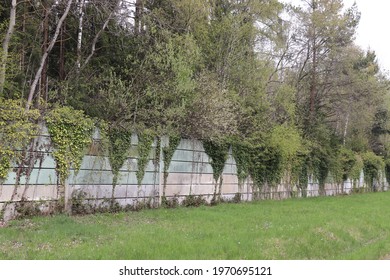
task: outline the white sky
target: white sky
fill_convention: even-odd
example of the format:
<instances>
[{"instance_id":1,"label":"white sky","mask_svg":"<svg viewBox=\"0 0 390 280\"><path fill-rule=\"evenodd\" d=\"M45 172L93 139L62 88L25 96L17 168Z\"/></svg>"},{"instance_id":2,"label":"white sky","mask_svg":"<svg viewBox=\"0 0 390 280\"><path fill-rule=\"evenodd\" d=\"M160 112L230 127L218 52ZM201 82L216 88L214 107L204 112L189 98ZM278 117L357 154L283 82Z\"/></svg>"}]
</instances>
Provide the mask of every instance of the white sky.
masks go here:
<instances>
[{"instance_id":1,"label":"white sky","mask_svg":"<svg viewBox=\"0 0 390 280\"><path fill-rule=\"evenodd\" d=\"M390 71L390 32L387 31L390 29L390 0L343 0L345 7L350 7L355 2L357 3L358 9L361 13L361 18L358 29L355 43L365 50L369 49L374 50L377 56L379 64L382 70L387 72ZM300 0L282 0L282 2L288 2L296 4L303 2Z\"/></svg>"},{"instance_id":2,"label":"white sky","mask_svg":"<svg viewBox=\"0 0 390 280\"><path fill-rule=\"evenodd\" d=\"M388 31L390 26L390 1L388 0L343 0L346 7L349 7L356 1L358 9L361 13L361 18L356 39L356 43L364 49L370 49L375 51L377 55L379 63L384 71L390 71L390 35Z\"/></svg>"}]
</instances>

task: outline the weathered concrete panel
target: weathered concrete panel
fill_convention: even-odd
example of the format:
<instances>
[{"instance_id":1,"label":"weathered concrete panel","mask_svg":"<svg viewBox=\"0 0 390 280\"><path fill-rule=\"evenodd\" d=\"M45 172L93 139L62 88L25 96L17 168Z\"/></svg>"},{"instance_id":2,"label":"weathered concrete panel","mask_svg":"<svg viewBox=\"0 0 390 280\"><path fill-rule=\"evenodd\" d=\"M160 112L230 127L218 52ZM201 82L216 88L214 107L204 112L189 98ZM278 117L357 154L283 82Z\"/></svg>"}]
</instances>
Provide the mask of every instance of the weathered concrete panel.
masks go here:
<instances>
[{"instance_id":1,"label":"weathered concrete panel","mask_svg":"<svg viewBox=\"0 0 390 280\"><path fill-rule=\"evenodd\" d=\"M222 176L223 180L223 184L233 184L238 186L238 178L236 174L234 173L224 173Z\"/></svg>"},{"instance_id":2,"label":"weathered concrete panel","mask_svg":"<svg viewBox=\"0 0 390 280\"><path fill-rule=\"evenodd\" d=\"M93 186L87 186L89 187L84 186L80 186L80 190L87 192L88 189L92 190L91 194L91 198L96 198L100 199L111 198L112 196L112 186L108 185L95 185Z\"/></svg>"},{"instance_id":3,"label":"weathered concrete panel","mask_svg":"<svg viewBox=\"0 0 390 280\"><path fill-rule=\"evenodd\" d=\"M45 168L52 168L56 166L55 160L54 159L51 155L51 153L43 153L42 156L42 158L37 159L37 160L34 165L34 169Z\"/></svg>"},{"instance_id":4,"label":"weathered concrete panel","mask_svg":"<svg viewBox=\"0 0 390 280\"><path fill-rule=\"evenodd\" d=\"M115 197L128 198L136 198L143 197L156 196L157 194L158 186L150 185L143 185L139 186L135 185L119 185L115 187Z\"/></svg>"},{"instance_id":5,"label":"weathered concrete panel","mask_svg":"<svg viewBox=\"0 0 390 280\"><path fill-rule=\"evenodd\" d=\"M188 195L190 194L191 186L189 185L169 185L166 190L166 196L170 196L181 195Z\"/></svg>"},{"instance_id":6,"label":"weathered concrete panel","mask_svg":"<svg viewBox=\"0 0 390 280\"><path fill-rule=\"evenodd\" d=\"M193 173L195 174L181 173L169 173L167 180L167 184L170 185L174 184L181 185L203 184L208 183L213 183L213 175L211 174L201 174Z\"/></svg>"},{"instance_id":7,"label":"weathered concrete panel","mask_svg":"<svg viewBox=\"0 0 390 280\"><path fill-rule=\"evenodd\" d=\"M111 166L108 158L107 157L89 156L85 156L82 161L80 168L80 170L111 170Z\"/></svg>"},{"instance_id":8,"label":"weathered concrete panel","mask_svg":"<svg viewBox=\"0 0 390 280\"><path fill-rule=\"evenodd\" d=\"M53 199L57 199L58 195L57 194L57 186L55 185L38 185L40 186L36 186L35 193L35 199L49 200Z\"/></svg>"},{"instance_id":9,"label":"weathered concrete panel","mask_svg":"<svg viewBox=\"0 0 390 280\"><path fill-rule=\"evenodd\" d=\"M167 180L167 184L168 186L173 185L193 185L198 184L196 185L207 184L214 184L214 181L213 174L204 174L198 173L200 174L194 173L196 174L176 173L170 173L168 176Z\"/></svg>"},{"instance_id":10,"label":"weathered concrete panel","mask_svg":"<svg viewBox=\"0 0 390 280\"><path fill-rule=\"evenodd\" d=\"M0 185L0 201L10 201L15 188L13 185Z\"/></svg>"},{"instance_id":11,"label":"weathered concrete panel","mask_svg":"<svg viewBox=\"0 0 390 280\"><path fill-rule=\"evenodd\" d=\"M82 161L80 170L76 175L73 170L66 183L69 187L69 193L80 191L85 192L89 202L95 206L108 206L114 190L114 196L122 206L140 203L154 203L158 201L162 185L163 171L158 169L164 165L163 158L160 163L153 160L160 151L156 151L157 141L154 141L145 170L145 174L140 186L138 186L137 174L138 166L138 135L132 134L132 143L126 153L127 157L118 174L115 190L112 183L114 178L108 156L94 156L95 153L91 150L91 154L84 157ZM166 192L167 197L178 196L179 201L183 200L187 194L200 195L210 201L215 191L219 192L219 184L216 185L211 164L211 160L205 152L201 141L186 139L182 139L173 156L172 161L168 169L169 174L167 179ZM35 149L40 151L29 177L21 176L14 198L15 201L22 199L33 200L57 199L57 177L55 169L56 164L52 156L52 150L49 136L39 137L39 142ZM239 191L242 200L263 199L282 199L294 196L304 196L300 189L283 181L278 186L271 186L265 185L258 189L249 178L242 182L238 182L236 164L230 149L223 171L223 183L221 187L221 196L225 199L233 199ZM341 184L335 184L332 177L328 175L324 190L327 195L335 195L352 192L354 188L365 186L363 172L359 179L356 183L349 180ZM0 186L0 201L9 201L12 197L15 190L16 173L12 171ZM306 191L308 197L320 195L318 182L310 178ZM375 183L378 190L388 190L388 184L383 173L379 181ZM161 140L162 147L166 146L167 138ZM95 132L94 137L98 139L99 135ZM10 209L7 213L12 213Z\"/></svg>"},{"instance_id":12,"label":"weathered concrete panel","mask_svg":"<svg viewBox=\"0 0 390 280\"><path fill-rule=\"evenodd\" d=\"M190 162L178 161L172 161L169 168L169 172L172 173L207 173L212 174L213 172L211 165L207 163Z\"/></svg>"},{"instance_id":13,"label":"weathered concrete panel","mask_svg":"<svg viewBox=\"0 0 390 280\"><path fill-rule=\"evenodd\" d=\"M172 157L172 161L187 161L192 162L193 160L194 152L190 150L183 150L177 149L174 153Z\"/></svg>"},{"instance_id":14,"label":"weathered concrete panel","mask_svg":"<svg viewBox=\"0 0 390 280\"><path fill-rule=\"evenodd\" d=\"M213 184L206 184L204 185L192 185L192 186L191 190L193 195L213 195L214 193L215 185Z\"/></svg>"},{"instance_id":15,"label":"weathered concrete panel","mask_svg":"<svg viewBox=\"0 0 390 280\"><path fill-rule=\"evenodd\" d=\"M73 185L84 184L89 184L108 185L112 185L113 177L112 171L102 170L93 170L95 171L87 170L80 170L77 174L71 173L71 175L68 180L69 184L75 184Z\"/></svg>"}]
</instances>

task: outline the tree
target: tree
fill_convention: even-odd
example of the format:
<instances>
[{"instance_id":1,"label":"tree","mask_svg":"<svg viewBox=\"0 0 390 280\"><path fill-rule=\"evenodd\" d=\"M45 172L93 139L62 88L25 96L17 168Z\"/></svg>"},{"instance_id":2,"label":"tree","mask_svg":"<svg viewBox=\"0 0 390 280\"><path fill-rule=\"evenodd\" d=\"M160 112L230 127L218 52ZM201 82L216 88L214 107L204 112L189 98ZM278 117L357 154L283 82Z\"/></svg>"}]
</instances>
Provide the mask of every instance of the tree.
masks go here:
<instances>
[{"instance_id":1,"label":"tree","mask_svg":"<svg viewBox=\"0 0 390 280\"><path fill-rule=\"evenodd\" d=\"M42 72L46 63L47 58L49 54L53 48L61 29L62 25L64 22L68 14L73 1L74 0L68 0L64 11L62 15L57 24L55 32L52 38L41 59L40 65L37 71L36 72L35 76L29 91L26 108L27 112L30 109L34 95L36 91L37 85L40 78L41 78Z\"/></svg>"},{"instance_id":2,"label":"tree","mask_svg":"<svg viewBox=\"0 0 390 280\"><path fill-rule=\"evenodd\" d=\"M307 100L308 106L303 105L303 111L307 112L305 117L307 126L310 129L321 112L321 108L326 98L327 89L333 78L332 71L335 65L332 58L344 47L352 43L360 15L355 4L345 12L342 12L343 4L341 0L312 0L310 1L303 1L306 5L305 9L298 11L298 15L301 25L302 30L300 30L302 37L297 36L296 38L301 44L298 80L298 88L299 94L298 98L305 101ZM309 95L307 97L301 94Z\"/></svg>"},{"instance_id":3,"label":"tree","mask_svg":"<svg viewBox=\"0 0 390 280\"><path fill-rule=\"evenodd\" d=\"M16 23L16 6L17 2L16 0L12 0L11 3L10 14L8 28L6 35L3 40L2 45L2 53L0 53L0 95L1 97L2 92L3 94L6 75L7 60L8 58L9 46L14 30Z\"/></svg>"}]
</instances>

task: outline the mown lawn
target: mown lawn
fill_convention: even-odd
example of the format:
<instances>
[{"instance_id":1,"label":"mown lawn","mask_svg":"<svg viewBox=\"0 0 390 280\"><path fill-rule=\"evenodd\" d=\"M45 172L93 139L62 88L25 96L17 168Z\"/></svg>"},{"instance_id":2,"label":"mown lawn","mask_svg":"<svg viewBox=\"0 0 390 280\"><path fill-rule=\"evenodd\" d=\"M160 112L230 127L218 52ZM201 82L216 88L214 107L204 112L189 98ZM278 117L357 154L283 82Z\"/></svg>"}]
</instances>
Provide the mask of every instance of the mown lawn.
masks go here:
<instances>
[{"instance_id":1,"label":"mown lawn","mask_svg":"<svg viewBox=\"0 0 390 280\"><path fill-rule=\"evenodd\" d=\"M279 201L261 201L252 203L230 204L222 204L212 207L147 210L136 212L82 216L64 216L42 217L13 221L6 228L0 228L0 259L135 259L139 260L164 259L280 259L381 259L390 257L390 192L347 196L298 199Z\"/></svg>"}]
</instances>

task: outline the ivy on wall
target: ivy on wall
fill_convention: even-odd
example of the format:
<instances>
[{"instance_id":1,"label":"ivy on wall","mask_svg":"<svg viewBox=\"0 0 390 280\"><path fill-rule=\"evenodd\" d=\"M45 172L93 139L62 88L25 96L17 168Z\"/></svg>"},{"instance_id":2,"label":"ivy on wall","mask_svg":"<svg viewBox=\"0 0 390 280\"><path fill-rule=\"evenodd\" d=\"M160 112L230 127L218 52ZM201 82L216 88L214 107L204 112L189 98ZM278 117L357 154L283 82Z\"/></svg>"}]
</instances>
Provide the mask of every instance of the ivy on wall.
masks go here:
<instances>
[{"instance_id":1,"label":"ivy on wall","mask_svg":"<svg viewBox=\"0 0 390 280\"><path fill-rule=\"evenodd\" d=\"M252 150L250 144L243 142L234 141L233 143L232 141L232 155L235 160L236 164L238 181L241 185L245 179L249 176L250 164L250 159Z\"/></svg>"},{"instance_id":2,"label":"ivy on wall","mask_svg":"<svg viewBox=\"0 0 390 280\"><path fill-rule=\"evenodd\" d=\"M9 150L0 150L0 180L4 180L6 178L11 167L11 159L13 158L14 154L14 153Z\"/></svg>"},{"instance_id":3,"label":"ivy on wall","mask_svg":"<svg viewBox=\"0 0 390 280\"><path fill-rule=\"evenodd\" d=\"M372 152L367 152L362 155L363 161L363 168L365 181L369 189L375 191L374 184L374 180L379 180L380 174L381 172L385 170L385 163L382 157L376 155Z\"/></svg>"},{"instance_id":4,"label":"ivy on wall","mask_svg":"<svg viewBox=\"0 0 390 280\"><path fill-rule=\"evenodd\" d=\"M109 155L109 159L114 177L113 180L113 186L116 185L120 168L121 168L128 156L128 151L131 146L131 140L132 134L129 130L122 128L111 128L108 133L109 143L108 147Z\"/></svg>"},{"instance_id":5,"label":"ivy on wall","mask_svg":"<svg viewBox=\"0 0 390 280\"><path fill-rule=\"evenodd\" d=\"M39 126L37 125L37 121L40 116L39 110L32 110L26 111L22 102L15 100L0 98L0 181L6 178L13 162L21 160L22 154L15 151L24 150L31 141L38 131Z\"/></svg>"},{"instance_id":6,"label":"ivy on wall","mask_svg":"<svg viewBox=\"0 0 390 280\"><path fill-rule=\"evenodd\" d=\"M79 170L84 153L85 148L90 144L92 140L91 138L94 125L93 121L90 118L86 117L82 111L76 110L70 107L63 107L59 108L56 108L52 110L44 117L50 134L52 143L55 150L53 152L53 156L56 162L56 168L59 178L59 182L62 186L69 175L71 166L75 171Z\"/></svg>"},{"instance_id":7,"label":"ivy on wall","mask_svg":"<svg viewBox=\"0 0 390 280\"><path fill-rule=\"evenodd\" d=\"M250 161L249 172L256 186L260 188L266 183L272 184L276 184L279 182L282 175L282 157L279 150L273 147L269 147L261 145L252 148L252 152L250 155Z\"/></svg>"},{"instance_id":8,"label":"ivy on wall","mask_svg":"<svg viewBox=\"0 0 390 280\"><path fill-rule=\"evenodd\" d=\"M224 166L226 161L228 157L229 145L226 143L215 143L211 141L203 141L203 145L206 153L210 158L211 160L210 164L211 164L213 171L213 176L216 182L219 179L223 172Z\"/></svg>"},{"instance_id":9,"label":"ivy on wall","mask_svg":"<svg viewBox=\"0 0 390 280\"><path fill-rule=\"evenodd\" d=\"M164 147L162 150L163 154L164 166L163 174L164 172L164 188L166 187L166 183L169 172L168 172L171 161L174 153L180 143L181 139L181 137L177 135L175 135L169 137L169 142L168 146Z\"/></svg>"},{"instance_id":10,"label":"ivy on wall","mask_svg":"<svg viewBox=\"0 0 390 280\"><path fill-rule=\"evenodd\" d=\"M213 197L211 203L212 204L216 203L220 198L222 185L223 181L221 176L223 172L225 163L228 157L229 148L229 144L226 142L220 142L218 143L205 140L207 141L203 141L203 146L207 155L209 156L211 160L210 163L212 167L213 171L213 175L215 182L214 192ZM219 179L219 184L217 183ZM219 185L219 190L217 189Z\"/></svg>"},{"instance_id":11,"label":"ivy on wall","mask_svg":"<svg viewBox=\"0 0 390 280\"><path fill-rule=\"evenodd\" d=\"M234 141L232 144L232 154L236 162L239 181L243 180L249 176L251 177L257 187L261 188L266 182L271 184L276 183L280 180L282 172L282 158L280 152L275 148L271 146L266 146L261 144L255 145L251 143L243 141Z\"/></svg>"},{"instance_id":12,"label":"ivy on wall","mask_svg":"<svg viewBox=\"0 0 390 280\"><path fill-rule=\"evenodd\" d=\"M386 180L389 184L390 182L390 159L386 159L385 162L385 174Z\"/></svg>"},{"instance_id":13,"label":"ivy on wall","mask_svg":"<svg viewBox=\"0 0 390 280\"><path fill-rule=\"evenodd\" d=\"M335 158L336 159L331 170L333 177L337 183L342 183L351 177L354 166L357 164L357 159L354 152L351 150L344 147L343 147L337 151Z\"/></svg>"},{"instance_id":14,"label":"ivy on wall","mask_svg":"<svg viewBox=\"0 0 390 280\"><path fill-rule=\"evenodd\" d=\"M136 173L137 181L140 187L145 174L145 170L149 160L149 156L151 151L153 142L156 134L149 130L146 130L139 134L138 139L138 169Z\"/></svg>"}]
</instances>

